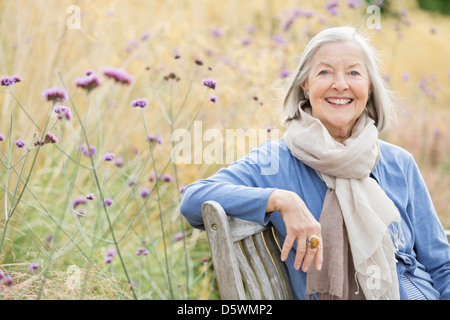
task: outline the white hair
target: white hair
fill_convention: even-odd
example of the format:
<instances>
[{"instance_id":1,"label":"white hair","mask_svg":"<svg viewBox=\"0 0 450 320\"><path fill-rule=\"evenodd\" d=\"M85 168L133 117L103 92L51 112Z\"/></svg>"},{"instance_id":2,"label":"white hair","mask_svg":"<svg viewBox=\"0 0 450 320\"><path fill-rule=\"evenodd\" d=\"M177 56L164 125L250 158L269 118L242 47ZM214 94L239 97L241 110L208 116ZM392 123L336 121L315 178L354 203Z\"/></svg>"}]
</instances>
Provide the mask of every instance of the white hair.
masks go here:
<instances>
[{"instance_id":1,"label":"white hair","mask_svg":"<svg viewBox=\"0 0 450 320\"><path fill-rule=\"evenodd\" d=\"M365 62L369 75L372 91L367 102L366 109L369 116L374 120L379 132L389 129L392 125L396 123L396 108L392 92L388 89L379 69L378 62L377 52L366 37L365 37L354 28L346 26L347 27L335 27L325 29L313 37L307 45L294 72L289 80L288 87L283 100L283 122L286 126L293 119L299 117L299 103L306 100L304 106L308 106L309 102L305 97L304 92L301 86L307 81L312 65L313 56L320 47L328 43L346 41L354 41L361 49L365 58Z\"/></svg>"}]
</instances>

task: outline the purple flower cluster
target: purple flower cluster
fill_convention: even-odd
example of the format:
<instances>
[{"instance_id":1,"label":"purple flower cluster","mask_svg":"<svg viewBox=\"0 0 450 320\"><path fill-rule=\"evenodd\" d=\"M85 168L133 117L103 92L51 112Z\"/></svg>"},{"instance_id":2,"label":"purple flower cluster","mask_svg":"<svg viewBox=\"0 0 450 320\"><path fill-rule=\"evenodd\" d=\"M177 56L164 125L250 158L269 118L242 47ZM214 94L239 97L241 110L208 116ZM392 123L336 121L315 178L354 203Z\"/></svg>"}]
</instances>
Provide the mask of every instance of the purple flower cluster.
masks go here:
<instances>
[{"instance_id":1,"label":"purple flower cluster","mask_svg":"<svg viewBox=\"0 0 450 320\"><path fill-rule=\"evenodd\" d=\"M179 231L175 233L173 239L175 241L179 241L183 239L183 232Z\"/></svg>"},{"instance_id":2,"label":"purple flower cluster","mask_svg":"<svg viewBox=\"0 0 450 320\"><path fill-rule=\"evenodd\" d=\"M114 153L107 153L103 156L103 160L108 161L112 161L114 159L115 155Z\"/></svg>"},{"instance_id":3,"label":"purple flower cluster","mask_svg":"<svg viewBox=\"0 0 450 320\"><path fill-rule=\"evenodd\" d=\"M18 75L13 75L15 76L7 76L0 78L0 85L3 86L10 86L17 82L20 82L24 80Z\"/></svg>"},{"instance_id":4,"label":"purple flower cluster","mask_svg":"<svg viewBox=\"0 0 450 320\"><path fill-rule=\"evenodd\" d=\"M57 137L53 134L49 132L47 133L46 134L44 138L44 144L47 143L58 143L59 141Z\"/></svg>"},{"instance_id":5,"label":"purple flower cluster","mask_svg":"<svg viewBox=\"0 0 450 320\"><path fill-rule=\"evenodd\" d=\"M140 193L141 197L146 197L152 193L152 190L148 188L144 188L140 190Z\"/></svg>"},{"instance_id":6,"label":"purple flower cluster","mask_svg":"<svg viewBox=\"0 0 450 320\"><path fill-rule=\"evenodd\" d=\"M218 102L218 97L215 95L211 95L209 99L211 102L216 103Z\"/></svg>"},{"instance_id":7,"label":"purple flower cluster","mask_svg":"<svg viewBox=\"0 0 450 320\"><path fill-rule=\"evenodd\" d=\"M117 82L127 85L131 85L133 78L133 76L125 71L125 70L121 68L113 67L108 66L103 68L102 71L105 76L114 80Z\"/></svg>"},{"instance_id":8,"label":"purple flower cluster","mask_svg":"<svg viewBox=\"0 0 450 320\"><path fill-rule=\"evenodd\" d=\"M87 203L87 201L85 197L78 197L76 198L75 198L72 204L73 209L76 209L79 205Z\"/></svg>"},{"instance_id":9,"label":"purple flower cluster","mask_svg":"<svg viewBox=\"0 0 450 320\"><path fill-rule=\"evenodd\" d=\"M144 108L148 105L148 101L144 98L139 98L134 100L133 100L130 105L134 107L137 107Z\"/></svg>"},{"instance_id":10,"label":"purple flower cluster","mask_svg":"<svg viewBox=\"0 0 450 320\"><path fill-rule=\"evenodd\" d=\"M135 253L137 255L148 255L149 253L149 252L146 248L142 247L139 247Z\"/></svg>"},{"instance_id":11,"label":"purple flower cluster","mask_svg":"<svg viewBox=\"0 0 450 320\"><path fill-rule=\"evenodd\" d=\"M19 148L24 148L26 144L25 141L21 140L23 139L19 139L15 141L16 147Z\"/></svg>"},{"instance_id":12,"label":"purple flower cluster","mask_svg":"<svg viewBox=\"0 0 450 320\"><path fill-rule=\"evenodd\" d=\"M69 120L70 121L73 117L73 115L69 107L63 106L57 106L54 108L54 112L58 114L58 119L62 120L63 119Z\"/></svg>"},{"instance_id":13,"label":"purple flower cluster","mask_svg":"<svg viewBox=\"0 0 450 320\"><path fill-rule=\"evenodd\" d=\"M0 134L0 141L4 141L5 140L5 136L2 134Z\"/></svg>"},{"instance_id":14,"label":"purple flower cluster","mask_svg":"<svg viewBox=\"0 0 450 320\"><path fill-rule=\"evenodd\" d=\"M85 89L89 92L93 89L97 87L101 84L101 79L97 73L91 70L87 70L84 74L84 75L76 79L76 85L81 88Z\"/></svg>"},{"instance_id":15,"label":"purple flower cluster","mask_svg":"<svg viewBox=\"0 0 450 320\"><path fill-rule=\"evenodd\" d=\"M95 146L90 145L89 150L88 149L86 145L81 145L77 147L77 150L81 151L85 156L95 155L97 150Z\"/></svg>"},{"instance_id":16,"label":"purple flower cluster","mask_svg":"<svg viewBox=\"0 0 450 320\"><path fill-rule=\"evenodd\" d=\"M3 270L0 270L0 282L8 286L12 286L14 282L10 274L6 275L5 275Z\"/></svg>"},{"instance_id":17,"label":"purple flower cluster","mask_svg":"<svg viewBox=\"0 0 450 320\"><path fill-rule=\"evenodd\" d=\"M116 165L114 166L121 167L124 165L124 161L121 156L118 156L118 157L115 161L114 163Z\"/></svg>"},{"instance_id":18,"label":"purple flower cluster","mask_svg":"<svg viewBox=\"0 0 450 320\"><path fill-rule=\"evenodd\" d=\"M109 249L106 251L106 255L107 255L104 261L104 262L108 264L112 262L113 258L117 255L117 252L113 249Z\"/></svg>"},{"instance_id":19,"label":"purple flower cluster","mask_svg":"<svg viewBox=\"0 0 450 320\"><path fill-rule=\"evenodd\" d=\"M153 171L149 178L150 183L151 182L155 181L155 178L159 180L161 180L165 182L172 182L174 179L172 175L170 174L163 174L163 175L159 173L155 174Z\"/></svg>"},{"instance_id":20,"label":"purple flower cluster","mask_svg":"<svg viewBox=\"0 0 450 320\"><path fill-rule=\"evenodd\" d=\"M44 140L37 140L34 144L34 146L43 146L44 144L53 143L59 143L59 139L53 134L50 132L49 132L44 136Z\"/></svg>"},{"instance_id":21,"label":"purple flower cluster","mask_svg":"<svg viewBox=\"0 0 450 320\"><path fill-rule=\"evenodd\" d=\"M39 263L35 262L31 263L29 266L29 270L33 271L37 271L35 270L39 269Z\"/></svg>"},{"instance_id":22,"label":"purple flower cluster","mask_svg":"<svg viewBox=\"0 0 450 320\"><path fill-rule=\"evenodd\" d=\"M152 143L156 143L161 144L163 143L163 139L159 136L154 134L149 134L146 136L146 140L147 140Z\"/></svg>"},{"instance_id":23,"label":"purple flower cluster","mask_svg":"<svg viewBox=\"0 0 450 320\"><path fill-rule=\"evenodd\" d=\"M114 201L110 198L108 197L104 199L104 203L106 206L110 206L113 202Z\"/></svg>"},{"instance_id":24,"label":"purple flower cluster","mask_svg":"<svg viewBox=\"0 0 450 320\"><path fill-rule=\"evenodd\" d=\"M291 75L291 71L290 71L286 69L282 69L279 73L279 77L282 78L287 78Z\"/></svg>"},{"instance_id":25,"label":"purple flower cluster","mask_svg":"<svg viewBox=\"0 0 450 320\"><path fill-rule=\"evenodd\" d=\"M288 12L288 16L286 20L285 19L282 25L282 30L284 31L288 31L292 25L299 17L310 18L314 16L315 15L315 11L306 9L298 8Z\"/></svg>"},{"instance_id":26,"label":"purple flower cluster","mask_svg":"<svg viewBox=\"0 0 450 320\"><path fill-rule=\"evenodd\" d=\"M208 79L204 79L202 82L203 85L214 90L217 89L217 85L218 86L216 81L215 80L211 78L206 78Z\"/></svg>"},{"instance_id":27,"label":"purple flower cluster","mask_svg":"<svg viewBox=\"0 0 450 320\"><path fill-rule=\"evenodd\" d=\"M54 87L44 90L42 94L44 98L48 101L57 102L63 102L67 100L68 98L66 91L63 89L55 87Z\"/></svg>"},{"instance_id":28,"label":"purple flower cluster","mask_svg":"<svg viewBox=\"0 0 450 320\"><path fill-rule=\"evenodd\" d=\"M325 5L326 9L328 10L329 14L333 15L337 15L338 13L338 9L339 1L337 0L329 0Z\"/></svg>"}]
</instances>

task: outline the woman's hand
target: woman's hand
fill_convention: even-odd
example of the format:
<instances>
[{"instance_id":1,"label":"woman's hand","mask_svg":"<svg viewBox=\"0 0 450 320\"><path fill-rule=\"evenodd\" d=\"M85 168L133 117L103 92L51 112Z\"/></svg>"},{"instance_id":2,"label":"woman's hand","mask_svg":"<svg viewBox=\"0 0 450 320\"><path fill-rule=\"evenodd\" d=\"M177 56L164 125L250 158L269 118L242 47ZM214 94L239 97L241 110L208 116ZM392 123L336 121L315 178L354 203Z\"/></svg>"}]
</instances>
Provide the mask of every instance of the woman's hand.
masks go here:
<instances>
[{"instance_id":1,"label":"woman's hand","mask_svg":"<svg viewBox=\"0 0 450 320\"><path fill-rule=\"evenodd\" d=\"M281 252L281 260L285 261L295 241L297 241L297 250L294 265L294 267L297 271L302 265L302 269L305 273L309 268L313 260L317 271L321 269L323 258L321 227L319 223L314 217L306 206L304 202L296 193L286 190L278 189L273 192L269 198L267 206L267 212L277 211L281 213L284 222L286 227L286 237ZM312 249L307 246L307 240L311 235L316 235L320 241L318 247Z\"/></svg>"}]
</instances>

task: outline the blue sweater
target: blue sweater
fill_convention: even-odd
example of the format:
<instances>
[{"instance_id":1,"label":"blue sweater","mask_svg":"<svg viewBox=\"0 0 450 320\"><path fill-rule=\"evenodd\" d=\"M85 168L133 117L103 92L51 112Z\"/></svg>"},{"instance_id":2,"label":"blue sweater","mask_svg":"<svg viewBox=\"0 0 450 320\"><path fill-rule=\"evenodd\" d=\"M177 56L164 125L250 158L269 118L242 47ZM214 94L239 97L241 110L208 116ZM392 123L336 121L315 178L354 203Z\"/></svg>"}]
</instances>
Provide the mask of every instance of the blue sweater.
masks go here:
<instances>
[{"instance_id":1,"label":"blue sweater","mask_svg":"<svg viewBox=\"0 0 450 320\"><path fill-rule=\"evenodd\" d=\"M293 191L301 197L314 217L319 220L327 187L314 170L304 164L290 153L283 140L278 141L267 141L241 159L220 170L210 178L198 181L186 187L180 207L180 211L191 225L196 228L204 228L201 213L202 203L208 200L214 200L221 204L228 215L265 224L271 221L282 244L287 233L280 212L266 212L268 198L275 189L283 189ZM399 248L396 258L401 299L408 299L406 283L412 284L417 292L429 299L450 299L450 248L443 228L437 216L425 184L412 155L401 148L380 140L381 158L371 175L399 209L402 220L402 229L405 239L405 244ZM294 269L295 250L292 249L286 262L295 296L299 299L305 299L306 275L303 271Z\"/></svg>"}]
</instances>

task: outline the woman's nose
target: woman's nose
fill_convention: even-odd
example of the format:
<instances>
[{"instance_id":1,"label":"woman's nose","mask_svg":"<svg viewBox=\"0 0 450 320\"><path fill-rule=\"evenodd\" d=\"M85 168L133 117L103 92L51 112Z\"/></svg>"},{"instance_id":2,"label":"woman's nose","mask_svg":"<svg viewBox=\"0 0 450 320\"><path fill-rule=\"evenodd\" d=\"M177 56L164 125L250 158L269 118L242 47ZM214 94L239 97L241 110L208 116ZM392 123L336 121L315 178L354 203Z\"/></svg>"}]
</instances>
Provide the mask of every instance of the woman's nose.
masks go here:
<instances>
[{"instance_id":1,"label":"woman's nose","mask_svg":"<svg viewBox=\"0 0 450 320\"><path fill-rule=\"evenodd\" d=\"M349 88L348 84L345 78L345 75L341 73L337 73L334 78L334 80L332 86L333 89L339 92L342 92Z\"/></svg>"}]
</instances>

